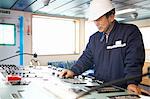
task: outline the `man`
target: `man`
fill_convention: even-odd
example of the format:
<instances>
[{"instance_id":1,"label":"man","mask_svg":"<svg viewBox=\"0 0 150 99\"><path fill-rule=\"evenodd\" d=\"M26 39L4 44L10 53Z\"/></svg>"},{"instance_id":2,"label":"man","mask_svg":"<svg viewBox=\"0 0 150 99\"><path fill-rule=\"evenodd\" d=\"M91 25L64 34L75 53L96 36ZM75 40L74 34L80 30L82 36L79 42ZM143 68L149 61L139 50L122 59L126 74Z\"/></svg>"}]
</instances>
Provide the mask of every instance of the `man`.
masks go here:
<instances>
[{"instance_id":1,"label":"man","mask_svg":"<svg viewBox=\"0 0 150 99\"><path fill-rule=\"evenodd\" d=\"M110 0L93 0L90 5L90 10L89 20L90 20L94 21L99 31L98 31L90 37L89 42L86 47L86 48L83 53L74 66L72 66L71 70L65 70L60 73L60 76L71 77L78 75L89 69L92 65L94 68L94 74L95 78L103 81L106 82L122 78L125 78L138 75L142 73L142 67L144 63L145 57L144 45L143 43L142 36L137 26L129 24L118 23L114 18L115 18L115 9L112 5ZM117 85L139 94L141 93L140 89L138 86L141 80L141 78L133 80L130 80L126 82L118 84Z\"/></svg>"}]
</instances>

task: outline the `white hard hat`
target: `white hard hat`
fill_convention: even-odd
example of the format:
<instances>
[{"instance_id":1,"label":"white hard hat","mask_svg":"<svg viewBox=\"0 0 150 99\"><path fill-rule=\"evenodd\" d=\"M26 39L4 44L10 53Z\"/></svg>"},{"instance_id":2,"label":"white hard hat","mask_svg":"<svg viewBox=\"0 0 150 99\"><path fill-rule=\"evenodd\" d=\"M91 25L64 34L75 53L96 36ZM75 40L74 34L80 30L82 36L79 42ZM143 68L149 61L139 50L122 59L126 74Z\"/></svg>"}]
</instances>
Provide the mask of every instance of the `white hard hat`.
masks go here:
<instances>
[{"instance_id":1,"label":"white hard hat","mask_svg":"<svg viewBox=\"0 0 150 99\"><path fill-rule=\"evenodd\" d=\"M88 15L88 19L92 21L95 20L96 20L100 17L104 15L106 13L110 11L114 8L111 1L109 0L92 0L90 4L89 10L88 13L89 11Z\"/></svg>"}]
</instances>

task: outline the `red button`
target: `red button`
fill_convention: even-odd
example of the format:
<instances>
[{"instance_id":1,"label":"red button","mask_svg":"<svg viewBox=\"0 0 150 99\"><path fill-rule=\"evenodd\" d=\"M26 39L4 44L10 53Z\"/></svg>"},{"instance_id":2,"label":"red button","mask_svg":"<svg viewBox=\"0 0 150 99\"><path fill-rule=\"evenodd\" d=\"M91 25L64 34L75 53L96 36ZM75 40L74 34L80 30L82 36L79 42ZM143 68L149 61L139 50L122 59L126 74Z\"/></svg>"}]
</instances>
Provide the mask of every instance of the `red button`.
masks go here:
<instances>
[{"instance_id":1,"label":"red button","mask_svg":"<svg viewBox=\"0 0 150 99\"><path fill-rule=\"evenodd\" d=\"M8 81L20 81L21 79L21 77L17 75L8 75L7 78Z\"/></svg>"}]
</instances>

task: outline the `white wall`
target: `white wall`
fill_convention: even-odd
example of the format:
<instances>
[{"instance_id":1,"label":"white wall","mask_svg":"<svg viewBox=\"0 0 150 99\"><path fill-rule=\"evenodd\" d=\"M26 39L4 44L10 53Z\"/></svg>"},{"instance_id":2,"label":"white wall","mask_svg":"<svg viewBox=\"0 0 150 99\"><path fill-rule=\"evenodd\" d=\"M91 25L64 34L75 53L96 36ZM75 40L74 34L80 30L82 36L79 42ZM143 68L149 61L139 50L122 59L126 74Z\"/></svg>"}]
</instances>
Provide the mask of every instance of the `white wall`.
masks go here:
<instances>
[{"instance_id":1,"label":"white wall","mask_svg":"<svg viewBox=\"0 0 150 99\"><path fill-rule=\"evenodd\" d=\"M24 33L26 41L31 37L28 38L26 35L26 26L27 28L26 24L30 24L29 21L25 21L29 19L27 18L30 18L31 14L26 12L16 11L12 10L0 9L1 10L0 17L0 23L6 23L15 24L16 26L16 45L14 46L0 46L0 60L17 54L19 53L15 53L21 49L19 49L20 45L20 32L19 23L20 25L19 18L20 16L24 17L25 22L24 23L24 31L25 29ZM20 64L20 60L19 58L21 57L17 56L19 57L15 57L11 59L1 62L0 64L13 64L18 65ZM10 13L3 13L3 11L10 11ZM27 51L29 52L28 49ZM25 44L26 46L26 43Z\"/></svg>"},{"instance_id":2,"label":"white wall","mask_svg":"<svg viewBox=\"0 0 150 99\"><path fill-rule=\"evenodd\" d=\"M32 53L32 31L31 27L32 17L32 13L19 11L8 10L6 11L11 11L12 14L8 15L6 13L6 15L2 13L0 15L0 21L7 21L7 17L12 18L10 19L15 20L19 17L17 16L23 16L24 18L24 52L28 53ZM47 65L47 62L50 61L72 60L77 60L81 54L78 54L74 55L52 55L38 56L38 60L40 60L41 65ZM80 40L79 44L80 42L79 49L82 54L83 49L85 48L84 43L84 20L82 19L80 19L80 28L81 26L80 31ZM12 56L12 55L16 54L16 50L17 52L16 48L11 56L11 54L7 55L6 55L10 50L12 53L12 49L4 50L2 50L2 46L0 51L4 54L2 55L1 53L1 57L0 58L2 58L2 59L6 57ZM28 55L24 55L24 65L29 65L30 60L34 57ZM16 59L14 58L9 61L10 62L14 60ZM3 10L7 10L5 9L0 9ZM5 18L1 17L4 16ZM16 46L19 47L19 45Z\"/></svg>"},{"instance_id":3,"label":"white wall","mask_svg":"<svg viewBox=\"0 0 150 99\"><path fill-rule=\"evenodd\" d=\"M31 53L32 51L32 32L31 27L32 13L23 12L19 11L13 11L11 12L15 14L12 15L16 14L14 15L20 15L24 16L24 52L26 52ZM38 58L40 61L41 65L47 65L47 62L50 61L68 60L77 60L81 54L79 54L77 55L50 55L42 56L38 56ZM84 27L85 21L84 19L80 19L80 34L79 32L80 38L79 37L80 42L79 40L80 46L80 53L82 53L83 49L84 51L85 45L85 41L84 43L85 39L84 41L85 37L84 39L85 34ZM146 19L148 20L144 20L129 22L127 23L131 23L135 24L140 27L146 26L150 26L150 19ZM24 58L24 62L25 64L23 65L29 65L29 63L32 57L27 55L25 55ZM150 53L149 53L150 51L148 51L147 53L150 57ZM4 52L0 52L3 53L7 53L7 51L2 51ZM7 16L6 14L5 18Z\"/></svg>"}]
</instances>

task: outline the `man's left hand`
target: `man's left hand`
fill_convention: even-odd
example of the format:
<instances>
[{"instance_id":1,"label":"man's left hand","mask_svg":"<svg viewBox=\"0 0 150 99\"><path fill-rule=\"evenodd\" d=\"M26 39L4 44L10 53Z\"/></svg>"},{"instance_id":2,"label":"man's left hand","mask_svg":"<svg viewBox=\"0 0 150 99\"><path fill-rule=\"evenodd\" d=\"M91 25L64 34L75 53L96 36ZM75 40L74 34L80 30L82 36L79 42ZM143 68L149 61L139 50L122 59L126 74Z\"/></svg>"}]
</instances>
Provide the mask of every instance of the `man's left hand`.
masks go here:
<instances>
[{"instance_id":1,"label":"man's left hand","mask_svg":"<svg viewBox=\"0 0 150 99\"><path fill-rule=\"evenodd\" d=\"M133 92L137 94L141 94L141 90L137 85L133 84L129 84L127 88L128 90Z\"/></svg>"}]
</instances>

